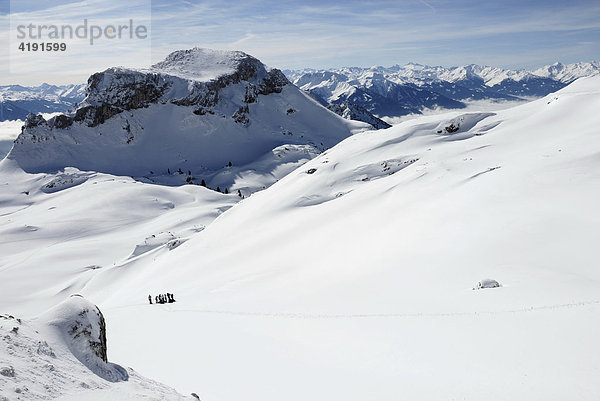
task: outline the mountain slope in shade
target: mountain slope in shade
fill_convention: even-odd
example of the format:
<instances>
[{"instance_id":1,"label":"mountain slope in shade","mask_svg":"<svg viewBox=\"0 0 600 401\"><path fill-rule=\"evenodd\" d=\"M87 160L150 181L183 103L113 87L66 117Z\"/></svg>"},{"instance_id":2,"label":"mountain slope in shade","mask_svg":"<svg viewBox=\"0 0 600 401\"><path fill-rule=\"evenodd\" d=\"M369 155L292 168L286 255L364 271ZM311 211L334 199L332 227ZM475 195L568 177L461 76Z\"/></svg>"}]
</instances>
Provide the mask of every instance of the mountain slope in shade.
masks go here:
<instances>
[{"instance_id":1,"label":"mountain slope in shade","mask_svg":"<svg viewBox=\"0 0 600 401\"><path fill-rule=\"evenodd\" d=\"M330 147L354 132L368 128L367 124L345 120L326 109L292 85L279 70L266 68L258 59L241 52L226 52L196 49L175 52L148 70L114 68L92 75L89 79L86 98L71 115L58 116L46 121L38 115L28 119L9 156L28 172L47 172L69 167L123 175L150 177L156 181L174 171L190 172L194 175L209 174L229 164L240 165L250 163L280 145L310 145L320 150Z\"/></svg>"},{"instance_id":2,"label":"mountain slope in shade","mask_svg":"<svg viewBox=\"0 0 600 401\"><path fill-rule=\"evenodd\" d=\"M51 85L46 83L36 87L26 87L19 85L14 85L0 86L0 121L15 120L24 120L29 113L47 113L66 112L73 107L85 97L85 84L75 84L59 86Z\"/></svg>"},{"instance_id":3,"label":"mountain slope in shade","mask_svg":"<svg viewBox=\"0 0 600 401\"><path fill-rule=\"evenodd\" d=\"M19 120L24 120L30 111L18 106L14 102L10 101L2 101L0 104L0 121Z\"/></svg>"}]
</instances>

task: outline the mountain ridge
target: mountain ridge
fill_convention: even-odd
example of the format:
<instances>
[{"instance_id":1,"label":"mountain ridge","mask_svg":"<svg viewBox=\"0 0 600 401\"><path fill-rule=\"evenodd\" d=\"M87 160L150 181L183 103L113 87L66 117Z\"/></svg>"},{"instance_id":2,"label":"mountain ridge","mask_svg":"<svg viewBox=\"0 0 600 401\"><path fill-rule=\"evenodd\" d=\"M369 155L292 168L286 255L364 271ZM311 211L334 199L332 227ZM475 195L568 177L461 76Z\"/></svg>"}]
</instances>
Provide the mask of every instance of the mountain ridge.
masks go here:
<instances>
[{"instance_id":1,"label":"mountain ridge","mask_svg":"<svg viewBox=\"0 0 600 401\"><path fill-rule=\"evenodd\" d=\"M453 109L466 107L466 103L476 100L515 101L541 97L558 90L578 78L600 73L600 63L595 61L567 65L556 63L533 71L508 69L472 64L455 67L429 66L410 62L404 66L396 65L390 67L374 66L366 68L358 67L347 67L324 69L284 70L288 78L302 89L311 93L320 98L322 103L332 105L344 102L357 105L369 111L376 117L398 117L409 114L420 114L427 109Z\"/></svg>"}]
</instances>

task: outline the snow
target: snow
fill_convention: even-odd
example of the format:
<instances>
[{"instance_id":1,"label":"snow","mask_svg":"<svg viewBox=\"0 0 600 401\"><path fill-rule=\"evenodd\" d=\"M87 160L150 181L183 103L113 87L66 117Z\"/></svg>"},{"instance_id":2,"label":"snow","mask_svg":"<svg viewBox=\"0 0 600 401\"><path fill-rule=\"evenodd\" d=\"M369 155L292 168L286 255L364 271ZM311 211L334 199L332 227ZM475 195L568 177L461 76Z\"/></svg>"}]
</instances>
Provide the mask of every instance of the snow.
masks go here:
<instances>
[{"instance_id":1,"label":"snow","mask_svg":"<svg viewBox=\"0 0 600 401\"><path fill-rule=\"evenodd\" d=\"M31 318L78 292L100 307L106 319L111 358L186 394L194 391L207 400L395 399L488 399L595 400L599 392L600 350L598 339L600 325L599 272L596 265L600 218L596 201L600 193L599 138L600 77L581 78L561 91L530 103L492 113L460 111L411 119L386 130L357 133L275 180L271 186L242 200L196 186L164 187L113 175L67 169L61 173L87 179L55 193L41 191L56 175L24 173L10 158L0 163L0 282L4 283L0 309ZM176 304L147 305L147 295L174 292ZM477 291L471 290L483 277L491 277L503 286ZM453 122L461 125L457 132L436 132ZM175 237L186 241L172 250L165 245Z\"/></svg>"},{"instance_id":2,"label":"snow","mask_svg":"<svg viewBox=\"0 0 600 401\"><path fill-rule=\"evenodd\" d=\"M147 245L147 238L153 235L161 238L168 233L168 240L158 248L143 254L147 257L169 251L168 242L174 239L182 241L201 230L219 215L239 201L237 195L224 195L196 185L171 187L139 183L128 177L119 177L92 172L84 172L71 168L57 174L26 174L11 161L6 159L0 163L0 201L2 205L0 233L0 264L3 272L14 274L14 283L6 294L24 305L32 301L40 307L49 303L42 297L28 297L32 293L48 293L54 300L51 304L84 287L95 271L111 266L119 266L139 256L138 245ZM48 260L61 260L60 265L48 270ZM66 184L47 189L49 185L58 181ZM65 283L54 282L53 277L64 277ZM28 280L32 275L40 280ZM130 206L135 198L135 207ZM25 292L27 285L33 285ZM72 181L80 183L72 186Z\"/></svg>"},{"instance_id":3,"label":"snow","mask_svg":"<svg viewBox=\"0 0 600 401\"><path fill-rule=\"evenodd\" d=\"M501 286L496 280L490 279L483 279L478 282L476 289L480 289L493 288L497 288Z\"/></svg>"},{"instance_id":4,"label":"snow","mask_svg":"<svg viewBox=\"0 0 600 401\"><path fill-rule=\"evenodd\" d=\"M579 78L596 75L600 73L600 61L593 61L591 62L582 62L570 64L563 64L558 62L551 65L545 66L533 71L534 74L543 77L547 77L559 80L565 83L569 83Z\"/></svg>"},{"instance_id":5,"label":"snow","mask_svg":"<svg viewBox=\"0 0 600 401\"><path fill-rule=\"evenodd\" d=\"M390 67L379 66L368 68L350 67L327 70L316 70L310 69L286 71L291 80L301 87L309 83L316 86L318 77L334 77L338 80L345 76L349 80L360 80L364 77L374 73L378 73L399 84L413 83L419 85L429 82L438 81L454 82L475 77L483 80L486 86L491 87L500 83L505 80L513 80L518 82L536 77L551 78L567 84L578 78L595 75L600 72L600 62L596 61L569 64L555 63L551 65L544 66L532 71L522 70L513 70L489 66L482 66L474 64L453 67L429 66L413 63L409 63L403 66L397 65ZM311 81L307 81L306 75L312 77Z\"/></svg>"},{"instance_id":6,"label":"snow","mask_svg":"<svg viewBox=\"0 0 600 401\"><path fill-rule=\"evenodd\" d=\"M141 376L131 368L127 369L113 363L102 361L94 354L87 343L87 339L100 335L98 322L92 319L81 326L83 320L90 316L86 312L96 307L80 297L71 297L39 318L32 320L25 320L9 315L0 315L0 353L2 357L0 364L0 400L76 400L91 401L107 399L116 399L123 400L144 398L150 400L191 400L193 397L185 397L166 386ZM121 380L113 383L100 376L107 373L116 373ZM73 327L86 329L76 332L77 336L73 338Z\"/></svg>"},{"instance_id":7,"label":"snow","mask_svg":"<svg viewBox=\"0 0 600 401\"><path fill-rule=\"evenodd\" d=\"M221 76L231 74L235 71L240 60L248 56L245 53L237 51L228 51L199 48L193 48L193 49L177 51L172 53L163 61L153 66L149 71L167 74L184 79L204 82L216 79Z\"/></svg>"},{"instance_id":8,"label":"snow","mask_svg":"<svg viewBox=\"0 0 600 401\"><path fill-rule=\"evenodd\" d=\"M58 86L47 84L43 84L36 87L25 87L18 85L14 85L0 86L0 101L6 101L33 100L38 99L57 102L62 102L66 99L72 99L83 98L85 91L85 84L74 84Z\"/></svg>"}]
</instances>

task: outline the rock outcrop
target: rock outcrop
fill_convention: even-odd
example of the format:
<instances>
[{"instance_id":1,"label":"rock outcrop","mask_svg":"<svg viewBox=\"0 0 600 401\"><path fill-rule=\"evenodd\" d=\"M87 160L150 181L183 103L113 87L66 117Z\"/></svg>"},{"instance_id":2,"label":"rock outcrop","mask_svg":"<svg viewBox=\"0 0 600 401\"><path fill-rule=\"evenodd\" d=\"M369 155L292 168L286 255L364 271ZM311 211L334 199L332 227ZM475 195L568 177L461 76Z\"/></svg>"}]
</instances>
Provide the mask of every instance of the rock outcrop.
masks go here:
<instances>
[{"instance_id":1,"label":"rock outcrop","mask_svg":"<svg viewBox=\"0 0 600 401\"><path fill-rule=\"evenodd\" d=\"M55 328L62 337L73 355L84 365L97 375L110 382L116 382L129 380L127 370L118 365L108 362L107 353L106 328L105 320L99 308L79 295L74 295L47 313L45 317L49 326Z\"/></svg>"}]
</instances>

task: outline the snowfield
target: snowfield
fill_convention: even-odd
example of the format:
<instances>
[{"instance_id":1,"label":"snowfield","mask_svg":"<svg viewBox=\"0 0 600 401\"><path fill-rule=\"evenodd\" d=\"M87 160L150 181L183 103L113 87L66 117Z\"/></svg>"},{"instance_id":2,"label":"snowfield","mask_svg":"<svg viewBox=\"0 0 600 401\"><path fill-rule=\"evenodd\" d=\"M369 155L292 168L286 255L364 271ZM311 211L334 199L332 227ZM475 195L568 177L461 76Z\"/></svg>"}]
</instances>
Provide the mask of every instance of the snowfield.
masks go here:
<instances>
[{"instance_id":1,"label":"snowfield","mask_svg":"<svg viewBox=\"0 0 600 401\"><path fill-rule=\"evenodd\" d=\"M169 187L135 181L130 178L68 168L58 173L25 174L10 157L0 163L0 311L30 320L77 292L99 307L106 319L109 359L187 394L195 391L202 400L441 400L597 400L600 393L600 272L598 261L600 174L600 76L579 79L560 91L524 105L494 112L455 112L412 119L388 129L355 134L288 173L264 183L269 188L242 199L196 186ZM174 292L177 303L148 306L147 296ZM110 398L127 399L115 390L138 379L129 371L130 381L111 384L94 377L99 386L116 392ZM11 354L6 348L0 349L1 364L15 366L20 354ZM11 387L2 387L0 394L10 400L24 397ZM261 177L274 165L268 161L255 166ZM40 360L21 362L43 367Z\"/></svg>"}]
</instances>

